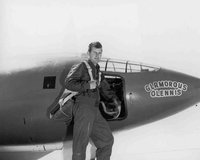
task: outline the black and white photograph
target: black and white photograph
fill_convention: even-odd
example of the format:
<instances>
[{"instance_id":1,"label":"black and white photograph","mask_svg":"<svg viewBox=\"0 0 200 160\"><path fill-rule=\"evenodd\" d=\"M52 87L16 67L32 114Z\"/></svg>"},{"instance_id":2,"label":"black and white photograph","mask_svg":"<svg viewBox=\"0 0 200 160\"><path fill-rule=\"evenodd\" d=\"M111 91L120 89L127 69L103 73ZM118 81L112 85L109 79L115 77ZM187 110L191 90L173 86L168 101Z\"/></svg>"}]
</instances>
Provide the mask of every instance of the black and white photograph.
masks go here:
<instances>
[{"instance_id":1,"label":"black and white photograph","mask_svg":"<svg viewBox=\"0 0 200 160\"><path fill-rule=\"evenodd\" d=\"M195 0L81 0L0 0L0 160L133 160L200 160L200 155L200 27L200 2Z\"/></svg>"}]
</instances>

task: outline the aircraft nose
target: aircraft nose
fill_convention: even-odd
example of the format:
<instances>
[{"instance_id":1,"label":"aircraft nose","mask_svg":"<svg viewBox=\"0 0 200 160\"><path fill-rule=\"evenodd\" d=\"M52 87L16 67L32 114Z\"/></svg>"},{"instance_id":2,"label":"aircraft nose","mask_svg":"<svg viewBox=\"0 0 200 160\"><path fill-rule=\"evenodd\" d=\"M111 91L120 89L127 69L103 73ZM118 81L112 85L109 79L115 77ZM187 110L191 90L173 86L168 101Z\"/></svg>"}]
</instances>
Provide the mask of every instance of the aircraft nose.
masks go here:
<instances>
[{"instance_id":1,"label":"aircraft nose","mask_svg":"<svg viewBox=\"0 0 200 160\"><path fill-rule=\"evenodd\" d=\"M193 95L194 99L195 102L198 103L200 102L200 79L198 78L193 77L192 79L194 80L191 81L192 89L192 93L191 94Z\"/></svg>"},{"instance_id":2,"label":"aircraft nose","mask_svg":"<svg viewBox=\"0 0 200 160\"><path fill-rule=\"evenodd\" d=\"M168 103L172 104L173 103L174 108L184 109L195 105L199 103L200 101L200 78L186 74L174 71L162 69L160 71L162 79L163 85L163 93L160 93L158 90L158 95L156 95L156 91L152 93L151 97L169 97L166 99L161 98L160 101L160 102L165 104ZM146 88L147 91L151 89L149 85L149 88ZM155 88L155 84L153 87ZM170 93L171 91L172 93L172 94ZM159 83L158 86L159 88ZM170 104L169 107L170 109ZM166 90L166 94L165 92Z\"/></svg>"}]
</instances>

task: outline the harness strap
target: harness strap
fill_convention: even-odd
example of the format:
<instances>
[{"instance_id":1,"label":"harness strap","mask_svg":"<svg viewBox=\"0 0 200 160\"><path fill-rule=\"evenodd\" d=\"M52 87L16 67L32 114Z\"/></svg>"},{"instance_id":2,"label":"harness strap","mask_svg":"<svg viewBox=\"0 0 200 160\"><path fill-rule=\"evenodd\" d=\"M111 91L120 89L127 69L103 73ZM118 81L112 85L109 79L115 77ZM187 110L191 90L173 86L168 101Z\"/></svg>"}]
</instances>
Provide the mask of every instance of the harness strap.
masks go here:
<instances>
[{"instance_id":1,"label":"harness strap","mask_svg":"<svg viewBox=\"0 0 200 160\"><path fill-rule=\"evenodd\" d=\"M88 71L91 81L95 81L94 80L92 72L92 69L88 63L87 61L84 61L85 64L88 70Z\"/></svg>"},{"instance_id":2,"label":"harness strap","mask_svg":"<svg viewBox=\"0 0 200 160\"><path fill-rule=\"evenodd\" d=\"M100 85L101 81L101 74L102 74L99 70L99 78L98 85Z\"/></svg>"},{"instance_id":3,"label":"harness strap","mask_svg":"<svg viewBox=\"0 0 200 160\"><path fill-rule=\"evenodd\" d=\"M87 61L83 61L85 64L88 70L88 71L91 81L95 81L94 80L92 72L92 69L88 63ZM101 74L102 74L99 70L99 76L98 85L100 85L101 79Z\"/></svg>"}]
</instances>

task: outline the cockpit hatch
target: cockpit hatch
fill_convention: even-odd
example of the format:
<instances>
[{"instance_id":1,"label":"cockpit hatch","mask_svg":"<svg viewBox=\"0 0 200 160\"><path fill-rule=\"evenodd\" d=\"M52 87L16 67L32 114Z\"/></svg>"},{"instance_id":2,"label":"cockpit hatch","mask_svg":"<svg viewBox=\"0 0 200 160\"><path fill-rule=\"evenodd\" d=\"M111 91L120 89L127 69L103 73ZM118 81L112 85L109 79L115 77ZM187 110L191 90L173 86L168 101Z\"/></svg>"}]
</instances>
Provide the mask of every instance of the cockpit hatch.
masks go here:
<instances>
[{"instance_id":1,"label":"cockpit hatch","mask_svg":"<svg viewBox=\"0 0 200 160\"><path fill-rule=\"evenodd\" d=\"M142 63L128 61L120 60L109 59L103 58L99 63L101 70L101 71L116 72L126 73L139 72L146 72L144 71L149 72L157 71L161 68L156 66L155 66Z\"/></svg>"}]
</instances>

